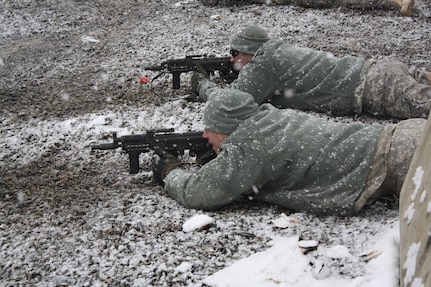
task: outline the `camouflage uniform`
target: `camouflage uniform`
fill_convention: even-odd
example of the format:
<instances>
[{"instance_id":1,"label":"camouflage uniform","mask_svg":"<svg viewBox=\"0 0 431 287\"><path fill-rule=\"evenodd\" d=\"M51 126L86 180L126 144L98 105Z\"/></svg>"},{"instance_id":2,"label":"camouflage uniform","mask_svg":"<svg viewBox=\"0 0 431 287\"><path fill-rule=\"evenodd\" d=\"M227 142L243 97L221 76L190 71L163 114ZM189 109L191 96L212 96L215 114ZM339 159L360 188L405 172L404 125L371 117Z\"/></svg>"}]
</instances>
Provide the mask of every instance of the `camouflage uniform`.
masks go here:
<instances>
[{"instance_id":1,"label":"camouflage uniform","mask_svg":"<svg viewBox=\"0 0 431 287\"><path fill-rule=\"evenodd\" d=\"M376 151L366 181L364 191L355 203L355 210L358 211L367 203L371 203L382 196L399 198L402 186L409 168L409 164L412 160L415 151L423 134L426 122L424 119L408 119L395 124L390 124L386 126L382 132L377 143Z\"/></svg>"},{"instance_id":2,"label":"camouflage uniform","mask_svg":"<svg viewBox=\"0 0 431 287\"><path fill-rule=\"evenodd\" d=\"M351 215L360 210L380 189L387 177L389 183L394 183L390 191L396 191L397 185L404 180L406 169L410 162L424 119L407 120L387 128L379 124L370 125L357 122L346 123L337 122L290 109L279 110L268 103L258 106L249 94L234 89L226 89L211 95L204 113L204 127L219 133L230 134L221 145L220 154L196 172L178 168L170 171L165 180L165 189L174 198L186 207L207 210L215 209L232 202L243 196L251 197L259 201L276 204L293 211L300 211L320 214ZM412 132L412 142L405 141L406 134Z\"/></svg>"},{"instance_id":3,"label":"camouflage uniform","mask_svg":"<svg viewBox=\"0 0 431 287\"><path fill-rule=\"evenodd\" d=\"M363 103L363 111L372 114L382 116L388 116L402 118L407 118L418 117L427 118L431 107L431 89L427 76L428 73L408 66L400 61L392 59L371 61L365 77L365 84L362 97Z\"/></svg>"},{"instance_id":4,"label":"camouflage uniform","mask_svg":"<svg viewBox=\"0 0 431 287\"><path fill-rule=\"evenodd\" d=\"M407 175L406 180L401 191L400 206L400 286L406 287L421 286L431 286L431 246L430 242L431 218L431 176L431 164L430 160L431 150L431 118L429 118L425 130L423 138L417 149Z\"/></svg>"},{"instance_id":5,"label":"camouflage uniform","mask_svg":"<svg viewBox=\"0 0 431 287\"><path fill-rule=\"evenodd\" d=\"M313 49L298 47L281 41L268 39L264 30L258 27L250 26L234 36L231 42L231 48L253 56L252 60L243 67L236 80L231 83L230 87L252 94L258 104L268 102L279 108L289 108L303 110L308 110L339 115L349 116L367 113L382 117L391 117L403 119L417 117L426 118L431 108L431 74L408 66L396 60L386 60L376 61L353 56L335 57L329 53ZM205 78L200 80L195 86L200 98L205 101L210 93L219 88L214 83Z\"/></svg>"}]
</instances>

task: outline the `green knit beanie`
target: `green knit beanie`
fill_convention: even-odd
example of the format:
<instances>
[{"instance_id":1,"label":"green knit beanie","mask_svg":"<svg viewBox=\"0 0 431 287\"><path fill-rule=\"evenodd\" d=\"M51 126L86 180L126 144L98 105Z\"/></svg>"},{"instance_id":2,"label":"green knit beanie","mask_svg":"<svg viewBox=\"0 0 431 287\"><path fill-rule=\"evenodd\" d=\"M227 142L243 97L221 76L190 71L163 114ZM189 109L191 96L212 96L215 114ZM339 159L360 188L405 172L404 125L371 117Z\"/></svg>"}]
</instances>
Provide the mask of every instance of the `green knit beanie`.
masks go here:
<instances>
[{"instance_id":1,"label":"green knit beanie","mask_svg":"<svg viewBox=\"0 0 431 287\"><path fill-rule=\"evenodd\" d=\"M269 40L269 37L265 30L257 26L249 26L244 29L237 34L233 36L230 46L232 50L236 50L245 54L254 55L261 45Z\"/></svg>"},{"instance_id":2,"label":"green knit beanie","mask_svg":"<svg viewBox=\"0 0 431 287\"><path fill-rule=\"evenodd\" d=\"M250 94L234 89L220 89L210 94L204 111L203 120L205 129L222 134L231 134L244 120L257 113L258 109L258 105Z\"/></svg>"}]
</instances>

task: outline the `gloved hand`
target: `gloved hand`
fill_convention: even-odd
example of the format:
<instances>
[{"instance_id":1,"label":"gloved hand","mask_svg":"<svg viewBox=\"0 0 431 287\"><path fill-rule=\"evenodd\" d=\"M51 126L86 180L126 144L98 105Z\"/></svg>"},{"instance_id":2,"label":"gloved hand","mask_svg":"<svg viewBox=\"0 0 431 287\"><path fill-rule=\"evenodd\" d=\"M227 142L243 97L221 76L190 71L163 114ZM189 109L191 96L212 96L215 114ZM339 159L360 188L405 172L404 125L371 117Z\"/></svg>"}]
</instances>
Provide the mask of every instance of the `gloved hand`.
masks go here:
<instances>
[{"instance_id":1,"label":"gloved hand","mask_svg":"<svg viewBox=\"0 0 431 287\"><path fill-rule=\"evenodd\" d=\"M210 150L202 154L197 156L196 162L200 165L204 165L213 159L217 156L215 152L216 151Z\"/></svg>"},{"instance_id":2,"label":"gloved hand","mask_svg":"<svg viewBox=\"0 0 431 287\"><path fill-rule=\"evenodd\" d=\"M160 185L164 186L164 182L163 181L166 177L168 173L172 170L176 168L182 168L182 165L178 158L171 154L160 148L156 148L155 151L158 156L158 158L154 158L153 161L152 167L153 173L153 182L154 182Z\"/></svg>"},{"instance_id":3,"label":"gloved hand","mask_svg":"<svg viewBox=\"0 0 431 287\"><path fill-rule=\"evenodd\" d=\"M191 91L194 93L198 93L198 87L201 81L208 78L206 76L200 73L195 71L196 72L193 72L191 79Z\"/></svg>"},{"instance_id":4,"label":"gloved hand","mask_svg":"<svg viewBox=\"0 0 431 287\"><path fill-rule=\"evenodd\" d=\"M204 79L208 79L209 78L209 74L203 67L201 63L197 63L196 67L197 71L193 72L191 79L191 84L192 92L197 93L198 91L198 86L200 82Z\"/></svg>"}]
</instances>

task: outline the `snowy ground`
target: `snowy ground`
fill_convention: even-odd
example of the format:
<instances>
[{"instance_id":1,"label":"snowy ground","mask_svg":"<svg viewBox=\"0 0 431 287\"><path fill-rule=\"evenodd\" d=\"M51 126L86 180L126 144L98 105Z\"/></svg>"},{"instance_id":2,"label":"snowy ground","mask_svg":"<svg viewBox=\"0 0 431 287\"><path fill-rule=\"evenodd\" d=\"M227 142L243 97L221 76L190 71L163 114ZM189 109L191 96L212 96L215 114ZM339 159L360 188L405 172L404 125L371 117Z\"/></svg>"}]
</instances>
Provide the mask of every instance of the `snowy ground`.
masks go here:
<instances>
[{"instance_id":1,"label":"snowy ground","mask_svg":"<svg viewBox=\"0 0 431 287\"><path fill-rule=\"evenodd\" d=\"M183 208L165 194L161 188L151 183L150 154L141 156L142 171L137 175L128 174L128 157L119 151L91 152L90 144L109 141L112 131L119 134L142 133L145 129L174 128L178 132L201 130L202 103L188 103L181 98L188 95L188 75L182 75L182 90L170 90L170 77L166 76L155 82L154 89L136 83L142 75L153 77L152 73L143 71L143 66L156 64L163 60L193 54L227 55L229 37L240 24L256 23L268 29L271 36L288 40L295 44L322 49L340 56L347 53L378 58L397 57L408 63L430 70L431 9L428 2L418 0L414 17L400 17L396 11L362 11L343 9L314 10L297 7L252 6L236 7L204 7L197 1L30 1L0 1L0 111L0 286L216 286L398 286L398 209L387 203L378 203L350 218L324 217L286 211L275 206L263 205L246 199L220 211L207 213ZM202 231L183 232L183 224L197 214L206 214L214 220L213 225ZM298 241L319 241L317 250L303 254ZM288 228L277 227L281 214L287 214L290 223ZM222 20L212 20L212 15L220 15Z\"/></svg>"},{"instance_id":2,"label":"snowy ground","mask_svg":"<svg viewBox=\"0 0 431 287\"><path fill-rule=\"evenodd\" d=\"M199 286L202 279L255 252L265 250L275 241L285 240L279 255L286 264L258 273L272 278L266 285L257 284L253 286L275 286L275 281L289 278L288 282L313 282L330 286L345 286L374 279L375 266L365 261L364 254L375 251L385 253L376 259L384 258L384 272L377 275L390 277L392 283L397 281L397 211L380 204L354 218L318 217L306 214L291 214L292 225L285 229L278 228L273 222L286 210L245 201L219 212L204 213L197 210L186 210L164 194L161 189L150 184L150 155L141 156L141 161L145 170L134 176L128 174L127 157L119 151L91 152L90 145L111 132L117 131L120 135L140 130L140 123L151 123L149 127L173 127L180 132L188 128L201 130L199 110L194 103L178 110L178 102L172 101L158 107L154 106L144 110L129 109L122 112L106 111L63 120L31 120L18 124L4 119L2 125L2 160L9 163L9 170L3 174L7 188L3 191L2 210L1 262L3 283L13 285L19 282L32 282L39 286L74 285L81 286L112 285L137 286L182 285ZM214 219L214 226L205 231L183 232L181 226L195 214L206 214ZM295 244L299 239L320 241L318 250L302 256ZM209 278L207 283L219 282L221 287L229 279L238 280L236 273ZM259 269L262 260L243 263L244 278L249 278L250 264ZM237 284L233 286L252 286L246 280L243 285ZM293 261L300 265L290 270ZM317 275L324 265L324 275ZM40 157L36 164L31 162ZM40 179L46 182L40 186ZM273 275L279 269L282 273ZM11 178L20 175L24 178Z\"/></svg>"}]
</instances>

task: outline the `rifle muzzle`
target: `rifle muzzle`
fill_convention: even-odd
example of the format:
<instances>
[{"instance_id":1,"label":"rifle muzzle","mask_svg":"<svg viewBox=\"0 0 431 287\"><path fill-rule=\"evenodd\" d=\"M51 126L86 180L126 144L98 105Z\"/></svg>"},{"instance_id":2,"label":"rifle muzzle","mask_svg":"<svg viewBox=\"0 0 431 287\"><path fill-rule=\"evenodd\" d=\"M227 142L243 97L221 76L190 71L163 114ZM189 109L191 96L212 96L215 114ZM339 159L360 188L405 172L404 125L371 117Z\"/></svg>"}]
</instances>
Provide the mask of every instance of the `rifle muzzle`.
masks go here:
<instances>
[{"instance_id":1,"label":"rifle muzzle","mask_svg":"<svg viewBox=\"0 0 431 287\"><path fill-rule=\"evenodd\" d=\"M144 70L159 71L163 69L164 68L160 65L156 66L152 66L144 67Z\"/></svg>"}]
</instances>

